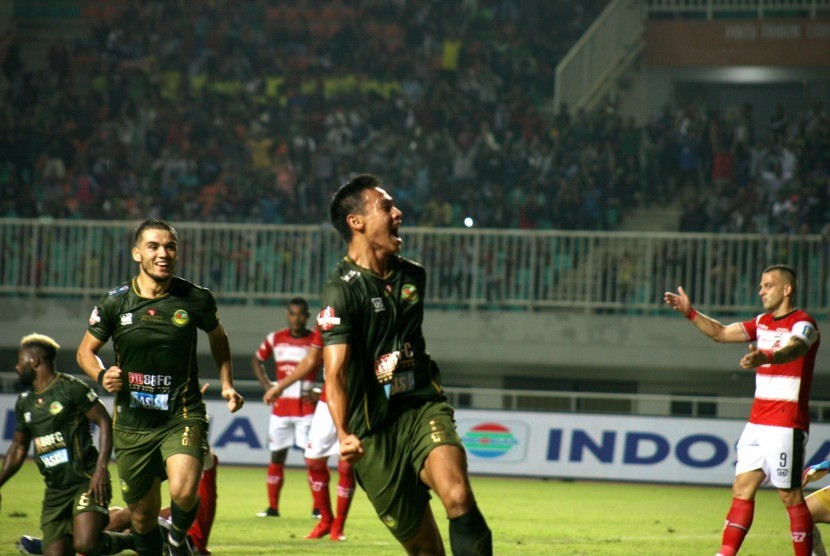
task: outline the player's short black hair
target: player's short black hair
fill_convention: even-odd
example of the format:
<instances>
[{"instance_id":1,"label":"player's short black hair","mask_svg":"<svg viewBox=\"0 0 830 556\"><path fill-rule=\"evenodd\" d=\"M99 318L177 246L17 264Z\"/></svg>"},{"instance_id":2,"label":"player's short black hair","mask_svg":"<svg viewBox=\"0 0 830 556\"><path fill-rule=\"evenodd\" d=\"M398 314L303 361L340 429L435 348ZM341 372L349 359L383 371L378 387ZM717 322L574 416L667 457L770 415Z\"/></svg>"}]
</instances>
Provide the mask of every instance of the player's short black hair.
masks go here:
<instances>
[{"instance_id":1,"label":"player's short black hair","mask_svg":"<svg viewBox=\"0 0 830 556\"><path fill-rule=\"evenodd\" d=\"M348 214L363 214L365 207L365 198L362 192L367 189L372 189L380 186L380 179L371 174L364 173L354 177L339 188L332 197L329 208L329 217L334 227L346 243L350 242L352 237L352 231L347 221Z\"/></svg>"},{"instance_id":2,"label":"player's short black hair","mask_svg":"<svg viewBox=\"0 0 830 556\"><path fill-rule=\"evenodd\" d=\"M307 314L309 311L309 306L307 301L304 297L297 296L289 299L287 305L290 306L294 305L295 306L302 306L304 310Z\"/></svg>"},{"instance_id":3,"label":"player's short black hair","mask_svg":"<svg viewBox=\"0 0 830 556\"><path fill-rule=\"evenodd\" d=\"M50 364L54 363L60 346L55 340L48 336L36 333L32 333L22 338L20 342L20 349L35 350L42 359Z\"/></svg>"},{"instance_id":4,"label":"player's short black hair","mask_svg":"<svg viewBox=\"0 0 830 556\"><path fill-rule=\"evenodd\" d=\"M152 218L144 221L137 228L134 235L134 243L138 244L145 230L151 229L155 229L167 231L171 233L175 239L178 239L176 230L173 226L164 220L156 218Z\"/></svg>"},{"instance_id":5,"label":"player's short black hair","mask_svg":"<svg viewBox=\"0 0 830 556\"><path fill-rule=\"evenodd\" d=\"M797 274L794 268L785 264L774 264L765 268L762 273L765 274L774 271L778 271L783 276L784 280L792 286L794 291L797 285Z\"/></svg>"}]
</instances>

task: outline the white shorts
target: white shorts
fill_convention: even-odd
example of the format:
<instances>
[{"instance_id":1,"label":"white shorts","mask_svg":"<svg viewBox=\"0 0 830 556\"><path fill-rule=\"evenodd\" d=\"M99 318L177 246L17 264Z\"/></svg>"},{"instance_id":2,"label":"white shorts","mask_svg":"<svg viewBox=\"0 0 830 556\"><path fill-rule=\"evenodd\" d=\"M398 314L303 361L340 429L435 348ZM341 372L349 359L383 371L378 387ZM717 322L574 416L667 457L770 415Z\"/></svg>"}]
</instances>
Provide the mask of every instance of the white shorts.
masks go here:
<instances>
[{"instance_id":1,"label":"white shorts","mask_svg":"<svg viewBox=\"0 0 830 556\"><path fill-rule=\"evenodd\" d=\"M737 444L737 454L736 475L747 472L760 469L766 476L764 484L768 482L777 488L788 489L801 487L801 472L805 465L805 451L809 434L802 430L784 427L759 425L748 422Z\"/></svg>"},{"instance_id":2,"label":"white shorts","mask_svg":"<svg viewBox=\"0 0 830 556\"><path fill-rule=\"evenodd\" d=\"M307 445L308 441L309 430L311 425L312 415L297 417L284 417L271 414L269 424L269 450L273 452L281 450L295 446L302 449Z\"/></svg>"},{"instance_id":3,"label":"white shorts","mask_svg":"<svg viewBox=\"0 0 830 556\"><path fill-rule=\"evenodd\" d=\"M304 455L306 458L315 459L328 458L329 456L339 454L339 443L336 429L326 402L321 401L317 403L313 417L309 434L309 438Z\"/></svg>"}]
</instances>

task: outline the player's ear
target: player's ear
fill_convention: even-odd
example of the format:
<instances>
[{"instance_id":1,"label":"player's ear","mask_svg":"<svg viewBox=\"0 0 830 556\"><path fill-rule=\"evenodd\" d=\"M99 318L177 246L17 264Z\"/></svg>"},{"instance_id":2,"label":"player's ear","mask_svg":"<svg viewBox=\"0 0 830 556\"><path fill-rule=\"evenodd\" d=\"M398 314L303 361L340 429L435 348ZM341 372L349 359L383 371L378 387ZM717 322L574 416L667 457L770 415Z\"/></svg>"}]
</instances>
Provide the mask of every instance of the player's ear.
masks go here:
<instances>
[{"instance_id":1,"label":"player's ear","mask_svg":"<svg viewBox=\"0 0 830 556\"><path fill-rule=\"evenodd\" d=\"M138 248L134 246L131 251L132 257L132 258L135 262L139 262L141 261L140 252Z\"/></svg>"},{"instance_id":2,"label":"player's ear","mask_svg":"<svg viewBox=\"0 0 830 556\"><path fill-rule=\"evenodd\" d=\"M362 231L364 226L364 222L363 215L355 213L351 213L346 217L346 221L351 228L355 230Z\"/></svg>"}]
</instances>

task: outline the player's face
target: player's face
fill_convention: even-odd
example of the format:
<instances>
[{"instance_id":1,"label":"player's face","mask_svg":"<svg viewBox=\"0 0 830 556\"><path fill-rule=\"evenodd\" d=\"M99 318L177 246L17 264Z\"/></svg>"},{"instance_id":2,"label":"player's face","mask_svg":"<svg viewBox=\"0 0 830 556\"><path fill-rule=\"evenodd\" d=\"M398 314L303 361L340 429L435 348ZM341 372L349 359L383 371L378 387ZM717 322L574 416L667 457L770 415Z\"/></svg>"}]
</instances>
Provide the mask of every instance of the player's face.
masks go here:
<instances>
[{"instance_id":1,"label":"player's face","mask_svg":"<svg viewBox=\"0 0 830 556\"><path fill-rule=\"evenodd\" d=\"M21 349L18 354L18 360L15 368L21 383L24 387L28 388L32 386L36 377L36 372L32 364L32 357L22 350Z\"/></svg>"},{"instance_id":2,"label":"player's face","mask_svg":"<svg viewBox=\"0 0 830 556\"><path fill-rule=\"evenodd\" d=\"M775 312L782 304L784 300L791 290L790 285L784 281L780 272L776 271L772 271L767 273L762 274L759 291L763 307L768 312Z\"/></svg>"},{"instance_id":3,"label":"player's face","mask_svg":"<svg viewBox=\"0 0 830 556\"><path fill-rule=\"evenodd\" d=\"M139 242L132 250L133 259L139 263L140 273L145 275L157 282L165 282L172 279L178 255L176 238L170 231L159 229L148 229L143 232Z\"/></svg>"},{"instance_id":4,"label":"player's face","mask_svg":"<svg viewBox=\"0 0 830 556\"><path fill-rule=\"evenodd\" d=\"M365 221L365 235L374 250L388 254L392 254L400 252L402 241L398 234L402 219L402 211L395 206L392 197L381 188L365 189L364 217Z\"/></svg>"},{"instance_id":5,"label":"player's face","mask_svg":"<svg viewBox=\"0 0 830 556\"><path fill-rule=\"evenodd\" d=\"M294 304L288 306L287 317L288 315L288 325L290 333L294 336L298 336L305 332L309 314L305 307L301 305L292 305Z\"/></svg>"}]
</instances>

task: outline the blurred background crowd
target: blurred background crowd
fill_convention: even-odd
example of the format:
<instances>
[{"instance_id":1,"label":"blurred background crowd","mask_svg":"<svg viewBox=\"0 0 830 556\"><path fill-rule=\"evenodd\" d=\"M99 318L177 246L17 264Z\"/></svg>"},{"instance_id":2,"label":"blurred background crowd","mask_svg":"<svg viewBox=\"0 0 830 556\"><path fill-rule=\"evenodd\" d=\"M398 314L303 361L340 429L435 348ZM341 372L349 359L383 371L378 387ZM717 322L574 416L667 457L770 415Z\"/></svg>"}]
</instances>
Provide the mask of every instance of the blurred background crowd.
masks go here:
<instances>
[{"instance_id":1,"label":"blurred background crowd","mask_svg":"<svg viewBox=\"0 0 830 556\"><path fill-rule=\"evenodd\" d=\"M751 104L717 107L686 99L645 123L620 112L612 99L593 112L551 105L556 64L602 10L607 0L523 2L515 0L334 0L326 3L297 0L281 2L217 0L209 3L135 1L114 18L100 18L84 37L56 38L48 50L46 68L33 70L20 55L20 36L8 44L1 64L5 82L0 123L0 216L88 219L136 219L152 216L184 221L317 224L324 221L329 195L356 170L377 173L390 185L409 225L440 227L471 225L491 228L608 230L617 228L632 208L680 203L684 209L678 228L683 231L820 233L828 212L830 127L823 103L806 92L802 111L790 114L782 105L768 121L757 121Z\"/></svg>"}]
</instances>

